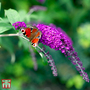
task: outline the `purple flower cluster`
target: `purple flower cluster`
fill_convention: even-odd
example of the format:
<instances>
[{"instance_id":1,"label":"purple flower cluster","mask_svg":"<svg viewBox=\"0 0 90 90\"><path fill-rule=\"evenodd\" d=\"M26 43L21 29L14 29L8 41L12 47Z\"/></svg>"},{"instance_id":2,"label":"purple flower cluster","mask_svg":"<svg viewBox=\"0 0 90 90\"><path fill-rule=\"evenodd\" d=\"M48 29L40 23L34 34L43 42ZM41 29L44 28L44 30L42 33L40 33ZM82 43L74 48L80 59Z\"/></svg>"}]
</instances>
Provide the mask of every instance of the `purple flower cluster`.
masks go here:
<instances>
[{"instance_id":1,"label":"purple flower cluster","mask_svg":"<svg viewBox=\"0 0 90 90\"><path fill-rule=\"evenodd\" d=\"M58 30L59 32L64 34L66 38L70 41L71 44L73 44L72 40L71 39L60 27L56 27L54 24L50 24L49 26L54 28Z\"/></svg>"},{"instance_id":2,"label":"purple flower cluster","mask_svg":"<svg viewBox=\"0 0 90 90\"><path fill-rule=\"evenodd\" d=\"M48 46L53 49L57 50L61 50L61 52L65 54L66 52L65 51L65 47L67 51L68 49L69 51L71 44L72 46L72 42L68 39L64 33L59 31L55 28L51 27L47 25L41 24L37 24L36 26L42 33L42 35L40 39L40 42L43 43L43 44Z\"/></svg>"},{"instance_id":3,"label":"purple flower cluster","mask_svg":"<svg viewBox=\"0 0 90 90\"><path fill-rule=\"evenodd\" d=\"M65 56L68 57L69 60L71 60L72 64L77 65L76 68L79 72L82 77L83 75L83 79L87 81L85 82L89 82L89 80L88 76L86 72L84 72L84 67L83 69L82 63L79 58L72 45L72 41L71 40L68 36L61 28L57 28L55 25L51 24L50 26L42 24L37 24L36 26L42 33L42 35L40 39L40 43L44 43L43 44L48 46L53 49L57 50L61 50L62 54L63 52ZM53 66L55 66L52 58L48 57L50 58L46 58L49 59L48 64L49 62L51 67L52 66L53 73L56 73L55 67ZM16 24L13 25L17 26L17 22ZM16 26L15 28L17 29ZM21 25L22 27L22 24Z\"/></svg>"},{"instance_id":4,"label":"purple flower cluster","mask_svg":"<svg viewBox=\"0 0 90 90\"><path fill-rule=\"evenodd\" d=\"M53 25L52 27L47 25L41 24L37 24L36 26L42 33L42 35L40 41L42 43L45 45L46 45L53 49L58 50L62 50L60 51L66 55L64 56L68 56L69 60L71 60L72 64L77 65L76 68L79 72L82 77L83 75L83 79L87 81L85 82L89 82L89 79L87 73L84 72L84 68L82 67L82 63L79 58L77 54L72 46L72 42L70 38L66 35L66 33L59 28L55 28L57 27Z\"/></svg>"},{"instance_id":5,"label":"purple flower cluster","mask_svg":"<svg viewBox=\"0 0 90 90\"><path fill-rule=\"evenodd\" d=\"M25 23L23 22L21 22L19 21L14 23L11 25L15 27L15 31L16 30L22 27L27 27Z\"/></svg>"}]
</instances>

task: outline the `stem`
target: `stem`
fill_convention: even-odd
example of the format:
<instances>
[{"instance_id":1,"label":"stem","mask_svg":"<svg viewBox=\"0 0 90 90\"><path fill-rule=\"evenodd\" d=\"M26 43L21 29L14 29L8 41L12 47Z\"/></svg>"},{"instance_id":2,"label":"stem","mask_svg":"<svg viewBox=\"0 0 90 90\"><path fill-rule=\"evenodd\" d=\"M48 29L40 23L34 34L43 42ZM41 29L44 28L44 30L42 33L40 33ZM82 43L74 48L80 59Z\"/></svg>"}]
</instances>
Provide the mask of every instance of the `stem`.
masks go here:
<instances>
[{"instance_id":1,"label":"stem","mask_svg":"<svg viewBox=\"0 0 90 90\"><path fill-rule=\"evenodd\" d=\"M30 40L28 39L27 38L23 36L23 34L18 33L16 34L6 34L0 35L0 37L13 36L19 36L23 38L28 41ZM44 54L46 54L45 51L44 51L38 46L36 47L43 51ZM46 56L49 58L49 56L47 54Z\"/></svg>"},{"instance_id":2,"label":"stem","mask_svg":"<svg viewBox=\"0 0 90 90\"><path fill-rule=\"evenodd\" d=\"M11 36L19 36L23 35L18 33L16 34L6 34L0 35L0 37Z\"/></svg>"},{"instance_id":3,"label":"stem","mask_svg":"<svg viewBox=\"0 0 90 90\"><path fill-rule=\"evenodd\" d=\"M23 35L19 36L25 39L25 40L30 41L30 40L23 36Z\"/></svg>"},{"instance_id":4,"label":"stem","mask_svg":"<svg viewBox=\"0 0 90 90\"><path fill-rule=\"evenodd\" d=\"M47 57L50 59L50 58L43 49L38 46L36 47L41 50L46 56Z\"/></svg>"}]
</instances>

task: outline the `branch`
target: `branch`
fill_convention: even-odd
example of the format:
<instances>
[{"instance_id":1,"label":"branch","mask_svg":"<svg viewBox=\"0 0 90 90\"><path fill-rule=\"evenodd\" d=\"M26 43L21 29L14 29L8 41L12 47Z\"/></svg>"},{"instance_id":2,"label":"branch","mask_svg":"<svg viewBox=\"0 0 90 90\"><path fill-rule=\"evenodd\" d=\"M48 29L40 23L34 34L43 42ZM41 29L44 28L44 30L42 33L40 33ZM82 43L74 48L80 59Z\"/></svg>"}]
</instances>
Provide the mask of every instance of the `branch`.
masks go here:
<instances>
[{"instance_id":1,"label":"branch","mask_svg":"<svg viewBox=\"0 0 90 90\"><path fill-rule=\"evenodd\" d=\"M16 34L4 34L0 35L0 37L12 36L21 36L23 34L18 33Z\"/></svg>"}]
</instances>

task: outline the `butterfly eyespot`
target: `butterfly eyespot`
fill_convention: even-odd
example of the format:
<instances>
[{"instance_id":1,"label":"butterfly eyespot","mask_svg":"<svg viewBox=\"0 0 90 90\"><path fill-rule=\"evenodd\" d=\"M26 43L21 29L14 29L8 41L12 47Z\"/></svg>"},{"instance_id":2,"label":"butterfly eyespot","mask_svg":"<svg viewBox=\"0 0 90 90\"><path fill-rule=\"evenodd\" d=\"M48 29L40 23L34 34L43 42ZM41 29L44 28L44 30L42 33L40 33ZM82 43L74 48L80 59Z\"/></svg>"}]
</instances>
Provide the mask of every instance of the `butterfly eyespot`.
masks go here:
<instances>
[{"instance_id":1,"label":"butterfly eyespot","mask_svg":"<svg viewBox=\"0 0 90 90\"><path fill-rule=\"evenodd\" d=\"M39 44L36 43L32 43L32 46L35 47Z\"/></svg>"},{"instance_id":2,"label":"butterfly eyespot","mask_svg":"<svg viewBox=\"0 0 90 90\"><path fill-rule=\"evenodd\" d=\"M36 37L39 38L40 38L40 36Z\"/></svg>"},{"instance_id":3,"label":"butterfly eyespot","mask_svg":"<svg viewBox=\"0 0 90 90\"><path fill-rule=\"evenodd\" d=\"M20 31L24 33L26 31L24 29L20 29L22 30Z\"/></svg>"}]
</instances>

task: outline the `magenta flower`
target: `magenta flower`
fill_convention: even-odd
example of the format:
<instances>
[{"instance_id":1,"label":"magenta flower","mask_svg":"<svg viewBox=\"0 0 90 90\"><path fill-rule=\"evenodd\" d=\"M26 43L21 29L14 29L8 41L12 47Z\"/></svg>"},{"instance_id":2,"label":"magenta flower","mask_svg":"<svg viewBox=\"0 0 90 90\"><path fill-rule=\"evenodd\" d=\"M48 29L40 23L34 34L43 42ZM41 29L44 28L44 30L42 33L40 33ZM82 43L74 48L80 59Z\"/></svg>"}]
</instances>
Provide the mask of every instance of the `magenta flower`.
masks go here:
<instances>
[{"instance_id":1,"label":"magenta flower","mask_svg":"<svg viewBox=\"0 0 90 90\"><path fill-rule=\"evenodd\" d=\"M76 68L79 72L81 76L82 76L85 81L86 79L86 82L89 82L89 80L88 76L86 72L84 72L85 68L83 68L82 63L79 58L72 45L72 41L71 40L68 36L61 28L57 28L55 25L51 24L50 26L42 24L37 24L36 26L42 33L42 35L40 39L39 43L43 43L43 44L48 46L53 49L57 50L61 50L62 54L63 52L65 56L69 58L68 59L73 63L71 64L77 65ZM55 66L52 58L49 57L49 59L48 64L49 62L51 67L52 65L52 68L54 75L58 75L56 74L55 74L57 70L56 69L54 66ZM16 29L21 26L19 25L20 26L15 25L14 24L15 28L17 26L17 28L14 29ZM25 26L23 23L23 28ZM21 25L22 27L22 24Z\"/></svg>"},{"instance_id":2,"label":"magenta flower","mask_svg":"<svg viewBox=\"0 0 90 90\"><path fill-rule=\"evenodd\" d=\"M36 26L42 33L41 40L40 38L40 43L44 43L43 44L48 46L53 49L57 50L61 50L61 52L65 54L66 52L65 51L70 49L70 47L72 44L71 39L70 41L69 37L67 38L66 34L62 33L65 31L61 32L55 28L51 27L47 25L41 24L37 24Z\"/></svg>"},{"instance_id":3,"label":"magenta flower","mask_svg":"<svg viewBox=\"0 0 90 90\"><path fill-rule=\"evenodd\" d=\"M11 25L15 27L15 31L16 30L22 27L27 27L25 23L23 22L21 22L19 21L14 23Z\"/></svg>"},{"instance_id":4,"label":"magenta flower","mask_svg":"<svg viewBox=\"0 0 90 90\"><path fill-rule=\"evenodd\" d=\"M54 28L58 30L59 32L64 34L67 39L71 42L71 45L73 43L71 39L60 27L56 27L54 24L50 24L49 26Z\"/></svg>"}]
</instances>

